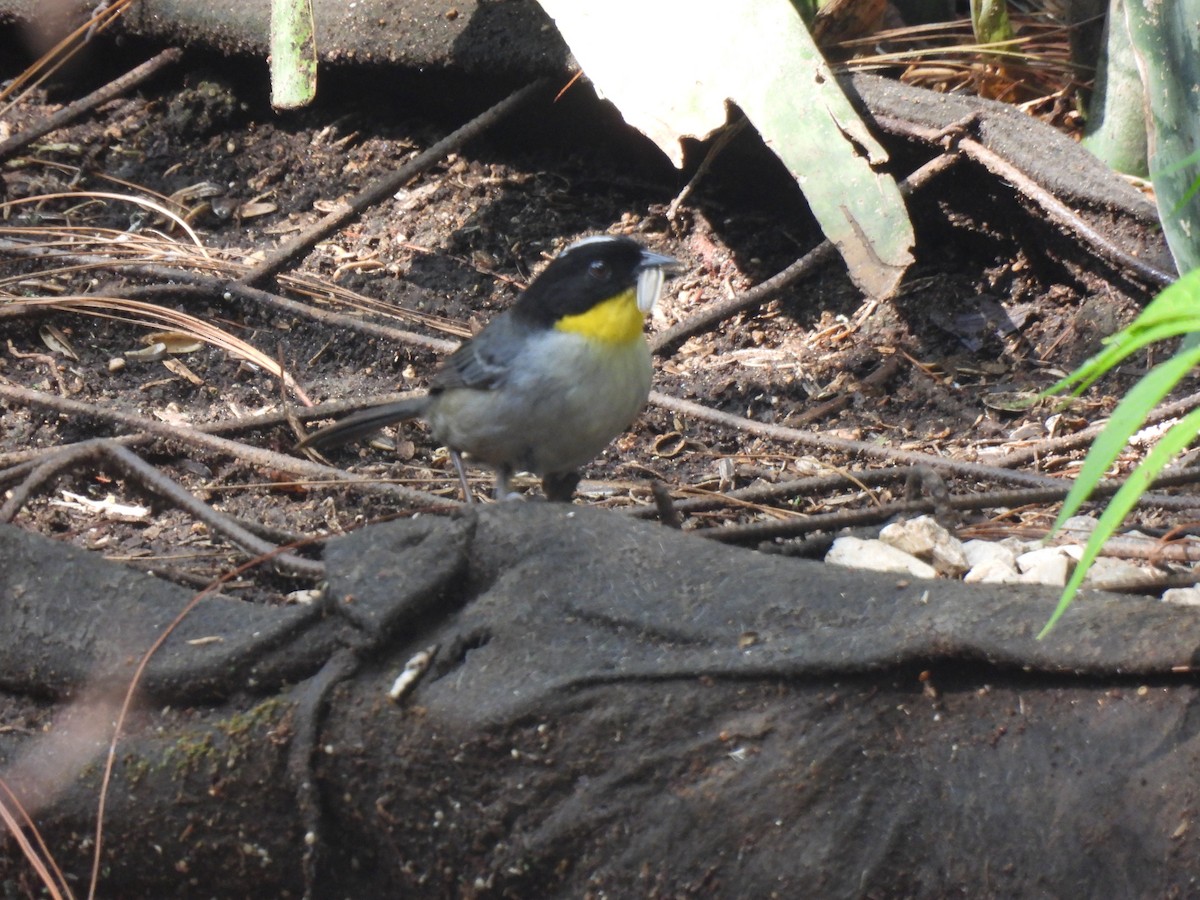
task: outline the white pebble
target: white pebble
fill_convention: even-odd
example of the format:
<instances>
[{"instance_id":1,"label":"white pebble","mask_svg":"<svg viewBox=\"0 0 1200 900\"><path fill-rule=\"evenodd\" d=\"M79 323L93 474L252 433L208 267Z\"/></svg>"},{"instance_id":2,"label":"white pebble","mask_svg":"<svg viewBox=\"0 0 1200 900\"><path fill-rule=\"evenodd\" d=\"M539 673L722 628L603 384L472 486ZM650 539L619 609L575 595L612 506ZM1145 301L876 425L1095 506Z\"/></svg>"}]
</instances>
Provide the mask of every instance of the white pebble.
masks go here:
<instances>
[{"instance_id":1,"label":"white pebble","mask_svg":"<svg viewBox=\"0 0 1200 900\"><path fill-rule=\"evenodd\" d=\"M837 538L825 558L825 562L852 568L907 575L923 578L935 578L937 574L933 567L912 555L879 540L865 540L849 536Z\"/></svg>"}]
</instances>

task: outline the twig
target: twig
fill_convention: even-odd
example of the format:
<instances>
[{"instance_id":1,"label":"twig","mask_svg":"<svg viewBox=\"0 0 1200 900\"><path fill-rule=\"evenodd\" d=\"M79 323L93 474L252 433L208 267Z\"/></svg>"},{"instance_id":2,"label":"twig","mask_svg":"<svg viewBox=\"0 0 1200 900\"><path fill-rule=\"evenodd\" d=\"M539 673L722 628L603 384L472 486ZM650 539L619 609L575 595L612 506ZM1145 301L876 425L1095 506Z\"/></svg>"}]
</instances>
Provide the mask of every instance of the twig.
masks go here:
<instances>
[{"instance_id":1,"label":"twig","mask_svg":"<svg viewBox=\"0 0 1200 900\"><path fill-rule=\"evenodd\" d=\"M461 342L437 338L402 329L367 321L357 316L324 310L311 304L298 301L239 282L221 281L222 295L226 300L234 297L260 305L272 307L330 325L349 329L386 340L443 354L452 352ZM203 295L206 287L205 281L219 281L200 276L189 289L197 296Z\"/></svg>"},{"instance_id":2,"label":"twig","mask_svg":"<svg viewBox=\"0 0 1200 900\"><path fill-rule=\"evenodd\" d=\"M321 563L285 552L253 534L229 518L201 501L172 480L121 445L105 439L93 439L54 453L30 473L0 508L0 522L10 522L36 489L59 472L102 457L108 458L150 490L165 498L255 557L271 557L280 572L316 578L324 577L325 566Z\"/></svg>"},{"instance_id":3,"label":"twig","mask_svg":"<svg viewBox=\"0 0 1200 900\"><path fill-rule=\"evenodd\" d=\"M168 266L123 261L97 255L64 253L17 241L0 239L0 252L16 256L51 259L76 265L89 265L160 282L156 285L111 292L124 297L190 294L210 301L215 297L230 299L235 298L259 305L278 309L338 327L347 328L395 342L443 353L453 350L458 343L367 321L356 316L330 311L253 287L238 281ZM18 302L10 306L0 305L0 318L27 313Z\"/></svg>"},{"instance_id":4,"label":"twig","mask_svg":"<svg viewBox=\"0 0 1200 900\"><path fill-rule=\"evenodd\" d=\"M27 467L22 482L12 489L6 501L0 507L0 523L11 523L17 513L28 501L33 491L60 471L77 462L82 462L95 456L97 440L88 440L50 454L50 458L46 459L47 450L43 449L39 451L40 463Z\"/></svg>"},{"instance_id":5,"label":"twig","mask_svg":"<svg viewBox=\"0 0 1200 900\"><path fill-rule=\"evenodd\" d=\"M340 684L354 675L362 664L355 648L343 647L330 656L320 670L294 690L294 728L288 752L287 773L293 784L301 820L305 826L303 864L305 898L312 898L324 842L322 832L322 799L313 762L320 748L320 729L332 691Z\"/></svg>"},{"instance_id":6,"label":"twig","mask_svg":"<svg viewBox=\"0 0 1200 900\"><path fill-rule=\"evenodd\" d=\"M406 503L438 508L456 508L458 504L451 500L396 484L388 484L285 454L266 450L219 437L179 425L167 424L134 414L99 407L68 398L61 398L0 382L0 397L23 404L52 409L67 416L86 417L153 435L157 438L180 442L243 460L257 467L282 471L323 482L332 482L352 485L355 489L394 497Z\"/></svg>"},{"instance_id":7,"label":"twig","mask_svg":"<svg viewBox=\"0 0 1200 900\"><path fill-rule=\"evenodd\" d=\"M652 391L650 397L651 403L662 408L701 420L788 443L886 460L891 462L927 466L961 476L1018 484L1034 487L1059 487L1064 480L1031 473L1013 471L997 466L991 466L940 457L912 451L899 450L871 442L857 441L760 422L712 409L699 404Z\"/></svg>"},{"instance_id":8,"label":"twig","mask_svg":"<svg viewBox=\"0 0 1200 900\"><path fill-rule=\"evenodd\" d=\"M1109 593L1120 593L1142 595L1160 595L1168 589L1196 587L1198 575L1193 571L1149 577L1137 577L1112 581L1104 581L1097 584L1091 584L1085 580L1085 586L1092 586ZM1173 668L1172 671L1192 671L1191 666L1180 669Z\"/></svg>"},{"instance_id":9,"label":"twig","mask_svg":"<svg viewBox=\"0 0 1200 900\"><path fill-rule=\"evenodd\" d=\"M141 657L133 673L113 728L113 733L108 746L97 805L96 822L93 840L91 886L88 900L93 900L101 871L105 814L116 758L116 749L132 706L134 697L150 661L171 635L199 604L206 597L219 590L221 586L235 579L261 562L256 558L213 581L189 600Z\"/></svg>"},{"instance_id":10,"label":"twig","mask_svg":"<svg viewBox=\"0 0 1200 900\"><path fill-rule=\"evenodd\" d=\"M746 292L716 303L709 304L696 314L657 335L652 342L652 350L657 355L664 355L688 338L734 315L765 303L802 277L811 273L818 267L836 256L836 247L828 240L824 240L821 244L775 275ZM944 154L929 161L900 182L899 187L903 196L907 197L956 163L955 154Z\"/></svg>"},{"instance_id":11,"label":"twig","mask_svg":"<svg viewBox=\"0 0 1200 900\"><path fill-rule=\"evenodd\" d=\"M303 422L336 417L361 409L364 405L383 404L409 398L413 392L398 392L348 400L330 401L301 409L283 410L201 425L193 428L196 433L225 436L275 428L287 424L291 416ZM20 479L45 456L46 449L40 448L0 454L0 485ZM162 436L142 433L134 433L108 439L128 447L136 446ZM61 447L76 446L68 444Z\"/></svg>"},{"instance_id":12,"label":"twig","mask_svg":"<svg viewBox=\"0 0 1200 900\"><path fill-rule=\"evenodd\" d=\"M547 81L540 79L513 93L391 173L381 178L350 200L342 207L303 231L271 253L242 279L247 285L260 286L306 252L318 242L339 229L366 209L394 194L403 185L494 125L539 91Z\"/></svg>"},{"instance_id":13,"label":"twig","mask_svg":"<svg viewBox=\"0 0 1200 900\"><path fill-rule=\"evenodd\" d=\"M1131 254L1094 229L1073 210L1014 165L976 139L966 136L949 138L955 149L983 166L1000 179L1011 183L1016 190L1046 213L1050 219L1074 234L1099 256L1137 275L1146 282L1162 287L1173 283L1175 276ZM900 119L877 115L873 120L889 132L916 139L933 146L943 146L947 138L946 130L938 130Z\"/></svg>"},{"instance_id":14,"label":"twig","mask_svg":"<svg viewBox=\"0 0 1200 900\"><path fill-rule=\"evenodd\" d=\"M760 484L723 493L710 492L673 501L673 510L679 514L695 513L735 505L757 504L789 498L794 498L844 488L849 484L864 488L906 480L913 467L892 467L878 469L854 470L785 481L772 484ZM645 506L626 507L627 513L636 518L654 518L657 513L657 507Z\"/></svg>"},{"instance_id":15,"label":"twig","mask_svg":"<svg viewBox=\"0 0 1200 900\"><path fill-rule=\"evenodd\" d=\"M184 53L180 48L169 48L106 85L41 120L31 127L0 142L0 160L8 156L49 133L65 126L104 103L124 93L153 76L162 69L179 61Z\"/></svg>"},{"instance_id":16,"label":"twig","mask_svg":"<svg viewBox=\"0 0 1200 900\"><path fill-rule=\"evenodd\" d=\"M695 334L699 333L738 313L766 303L801 278L814 272L817 268L836 257L836 250L833 244L826 240L780 272L745 292L715 303L707 304L697 313L654 336L650 342L654 355L666 355L674 350L676 346Z\"/></svg>"},{"instance_id":17,"label":"twig","mask_svg":"<svg viewBox=\"0 0 1200 900\"><path fill-rule=\"evenodd\" d=\"M255 535L223 514L201 501L174 481L127 449L112 442L100 441L97 448L145 486L157 493L239 546L253 557L269 557L279 571L307 577L324 578L325 568L323 563L286 552Z\"/></svg>"},{"instance_id":18,"label":"twig","mask_svg":"<svg viewBox=\"0 0 1200 900\"><path fill-rule=\"evenodd\" d=\"M997 459L996 464L1006 467L1013 467L1024 464L1047 455L1078 448L1091 443L1108 425L1106 421L1067 435L1036 441L1018 450L1004 449L1002 458ZM1152 411L1144 420L1143 428L1183 415L1200 406L1200 393L1193 393L1181 399L1161 406Z\"/></svg>"},{"instance_id":19,"label":"twig","mask_svg":"<svg viewBox=\"0 0 1200 900\"><path fill-rule=\"evenodd\" d=\"M1114 535L1105 542L1103 556L1145 560L1153 563L1166 562L1193 564L1200 562L1200 543L1194 540L1178 541L1170 541L1133 535ZM1196 575L1192 572L1191 577L1195 581Z\"/></svg>"},{"instance_id":20,"label":"twig","mask_svg":"<svg viewBox=\"0 0 1200 900\"><path fill-rule=\"evenodd\" d=\"M1100 256L1135 273L1150 283L1164 288L1175 281L1175 275L1129 253L1086 223L1077 213L998 154L977 141L966 138L961 145L964 153L981 164L999 178L1010 183L1024 195L1043 209L1053 221L1072 231Z\"/></svg>"},{"instance_id":21,"label":"twig","mask_svg":"<svg viewBox=\"0 0 1200 900\"><path fill-rule=\"evenodd\" d=\"M927 467L960 477L1025 485L1031 488L1042 488L1049 492L1045 499L1031 498L1021 502L1046 502L1062 498L1071 485L1069 480L1007 469L1003 467L945 458L911 451L899 450L873 443L846 439L760 422L712 409L699 404L652 391L650 397L652 404L676 413L782 442ZM1165 496L1148 492L1140 498L1137 505L1170 508L1194 508L1200 504L1195 498ZM1154 483L1157 487L1192 482L1198 470L1187 470L1183 473L1165 476ZM1116 490L1121 483L1107 480L1100 483L1092 496L1105 496ZM992 501L997 505L1013 505Z\"/></svg>"},{"instance_id":22,"label":"twig","mask_svg":"<svg viewBox=\"0 0 1200 900\"><path fill-rule=\"evenodd\" d=\"M655 509L658 519L662 524L674 529L681 528L683 520L666 485L660 479L653 479L651 483L651 489L655 504Z\"/></svg>"},{"instance_id":23,"label":"twig","mask_svg":"<svg viewBox=\"0 0 1200 900\"><path fill-rule=\"evenodd\" d=\"M666 214L667 219L672 221L676 218L679 208L688 198L719 155L737 135L741 133L749 123L748 119L744 116L735 122L726 125L710 146L703 159L685 186L667 207Z\"/></svg>"},{"instance_id":24,"label":"twig","mask_svg":"<svg viewBox=\"0 0 1200 900\"><path fill-rule=\"evenodd\" d=\"M870 374L861 380L858 390L854 391L847 390L840 393L835 397L792 418L792 427L799 427L832 417L851 404L856 394L880 389L885 385L897 374L904 359L900 354L892 354Z\"/></svg>"},{"instance_id":25,"label":"twig","mask_svg":"<svg viewBox=\"0 0 1200 900\"><path fill-rule=\"evenodd\" d=\"M745 543L798 536L818 531L836 531L844 528L878 524L894 517L921 514L934 511L943 504L956 511L1022 506L1029 504L1043 504L1063 500L1070 488L1070 482L1059 487L958 494L943 499L907 500L861 510L847 510L788 519L724 526L698 530L697 534L725 543ZM1200 482L1200 467L1162 477L1153 483L1153 489ZM1146 494L1138 501L1140 506L1178 505L1193 508L1198 504L1195 498L1173 497ZM1120 481L1105 481L1097 488L1092 497L1097 499L1113 495L1122 486ZM1164 505L1163 500L1183 502Z\"/></svg>"},{"instance_id":26,"label":"twig","mask_svg":"<svg viewBox=\"0 0 1200 900\"><path fill-rule=\"evenodd\" d=\"M7 343L9 353L17 359L28 359L45 365L58 386L60 395L64 397L69 396L70 392L59 368L58 360L53 355L36 352L25 352L17 350L10 338Z\"/></svg>"},{"instance_id":27,"label":"twig","mask_svg":"<svg viewBox=\"0 0 1200 900\"><path fill-rule=\"evenodd\" d=\"M86 43L99 31L108 29L124 12L134 0L112 0L112 2L102 2L88 19L60 39L41 55L39 59L0 89L0 101L8 101L11 96L19 95L5 105L0 105L0 118L4 118L23 95L33 88L43 83L75 56L82 45Z\"/></svg>"}]
</instances>

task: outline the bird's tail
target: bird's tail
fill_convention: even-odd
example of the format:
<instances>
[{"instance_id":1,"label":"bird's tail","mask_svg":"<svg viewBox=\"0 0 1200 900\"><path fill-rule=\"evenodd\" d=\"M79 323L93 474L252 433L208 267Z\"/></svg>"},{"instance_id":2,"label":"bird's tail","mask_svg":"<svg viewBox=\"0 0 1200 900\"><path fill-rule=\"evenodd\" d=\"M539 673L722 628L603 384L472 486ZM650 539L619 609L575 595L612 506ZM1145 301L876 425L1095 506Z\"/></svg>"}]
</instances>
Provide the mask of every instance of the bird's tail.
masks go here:
<instances>
[{"instance_id":1,"label":"bird's tail","mask_svg":"<svg viewBox=\"0 0 1200 900\"><path fill-rule=\"evenodd\" d=\"M418 396L364 409L311 434L299 443L295 449L315 448L320 449L342 445L369 435L387 425L421 416L425 411L429 400L428 396Z\"/></svg>"}]
</instances>

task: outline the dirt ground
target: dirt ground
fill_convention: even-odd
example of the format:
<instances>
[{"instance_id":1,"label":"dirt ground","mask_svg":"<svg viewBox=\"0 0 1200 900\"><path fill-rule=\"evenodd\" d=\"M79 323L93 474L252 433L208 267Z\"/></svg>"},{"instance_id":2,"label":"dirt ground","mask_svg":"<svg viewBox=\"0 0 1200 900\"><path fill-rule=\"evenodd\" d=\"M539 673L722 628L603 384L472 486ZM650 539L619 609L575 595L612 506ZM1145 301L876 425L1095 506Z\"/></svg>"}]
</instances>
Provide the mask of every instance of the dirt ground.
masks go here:
<instances>
[{"instance_id":1,"label":"dirt ground","mask_svg":"<svg viewBox=\"0 0 1200 900\"><path fill-rule=\"evenodd\" d=\"M909 580L730 550L614 516L528 502L445 519L460 491L447 456L419 426L329 456L354 482L299 465L294 446L307 403L356 402L422 387L445 348L509 305L549 257L584 234L625 233L684 262L649 326L652 337L783 270L821 241L796 187L750 132L741 134L670 214L706 149L694 145L680 174L580 83L555 102L546 94L405 185L254 293L234 285L263 256L520 85L364 68L324 71L318 105L291 115L270 110L262 64L189 51L181 65L0 162L0 487L20 529L0 529L6 594L40 600L0 606L6 649L0 757L52 757L64 708L103 662L121 676L199 588L252 559L153 479L156 471L273 545L359 531L330 548L320 577L250 569L196 609L144 673L145 704L126 724L107 823L106 889L125 896L379 895L381 882L417 896L531 896L557 883L562 896L796 895L817 883L866 896L1020 896L1062 885L1131 883L1126 895L1184 895L1193 879L1194 642L1186 610L1147 600L1092 596L1054 643L1033 640L1054 600L1048 589ZM737 418L723 424L657 402L586 471L577 504L653 517L653 484L665 487L684 530L777 552L819 556L835 526L780 536L770 529L844 512L872 533L906 494L912 452L965 463L922 489L954 501L1005 488L986 507L944 517L960 537L1042 536L1057 506L1025 499L983 463L1037 476L1072 474L1087 443L1064 441L1107 414L1147 362L1129 363L1064 412L1009 402L1047 386L1092 352L1154 292L1037 213L1004 180L962 161L913 196L917 262L896 298L866 302L834 260L772 298L657 354L655 390ZM129 40L25 98L0 118L1 142L157 51ZM71 873L86 871L101 765L56 772L75 792L33 812ZM258 363L211 344L139 360L148 330L119 298L194 316L263 353ZM152 474L88 455L18 497L33 467L78 441L150 430L166 429L131 445ZM1153 535L1192 518L1186 487L1176 508L1141 508L1136 525ZM895 175L906 175L936 152L889 135ZM384 692L422 651L434 665L398 703ZM19 892L39 890L15 851L0 861ZM32 303L109 299L73 313ZM755 423L792 427L812 442L754 430ZM833 476L821 486L767 490L812 475ZM195 431L219 424L227 443L201 442ZM21 60L0 53L0 80L17 74ZM486 498L491 476L473 469L475 493Z\"/></svg>"},{"instance_id":2,"label":"dirt ground","mask_svg":"<svg viewBox=\"0 0 1200 900\"><path fill-rule=\"evenodd\" d=\"M1096 349L1149 295L1069 248L1052 226L1031 218L1005 186L961 165L913 199L917 261L898 296L878 304L864 301L835 261L757 310L733 317L657 358L655 390L732 414L834 436L964 459L996 458L1082 427L1103 415L1139 372L1131 365L1061 416L1004 408L1006 394L1043 389ZM730 146L671 218L666 212L703 154L695 147L688 172L678 173L581 84L557 101L532 103L315 248L290 274L311 279L318 309L350 309L331 293L339 288L378 302L359 316L445 340L469 335L510 302L548 258L581 235L627 233L684 263L649 327L656 334L704 306L759 284L821 240L793 182L748 132ZM3 162L5 206L0 235L50 234L75 253L116 257L133 237L155 241L147 262L201 264L185 233L154 212L122 200L62 196L25 203L26 198L83 191L176 198L204 248L233 274L505 93L453 78L335 70L322 84L319 104L300 113L276 114L268 105L260 66L193 53L182 66ZM0 319L0 377L7 383L171 422L198 426L279 408L281 384L261 369L211 346L178 355L175 371L130 357L148 330L112 318L63 313ZM278 360L312 401L355 399L420 388L438 364L436 353L290 312L209 293L198 297L103 264L63 267L12 255L0 259L0 287L12 297L101 294L149 298L210 321ZM649 505L655 479L677 498L886 463L722 428L653 405L586 472L578 502L624 508ZM22 505L16 523L198 585L243 557L188 515L110 466L78 466ZM232 456L155 444L145 458L185 488L274 542L290 541L411 512L393 498L309 483ZM400 433L394 451L354 444L330 460L357 473L457 499L458 487L447 456L419 426ZM11 402L0 403L0 467L60 445L128 429ZM904 485L849 486L824 493L733 505L686 515L684 529L780 519L897 499ZM19 102L0 123L6 134L18 132L125 67L101 61ZM1054 507L1033 505L967 514L959 533L1034 533L1050 524ZM64 503L62 491L152 507L150 515L108 517ZM1035 470L1059 475L1078 463L1077 450L1041 455ZM286 453L297 436L279 426L247 440ZM925 158L898 141L891 146L900 176ZM982 484L970 477L947 481L950 493L978 491ZM270 599L291 588L283 582L260 584ZM475 468L478 493L485 497L491 476ZM1140 521L1149 528L1170 524L1151 510ZM67 359L52 326L76 356Z\"/></svg>"}]
</instances>

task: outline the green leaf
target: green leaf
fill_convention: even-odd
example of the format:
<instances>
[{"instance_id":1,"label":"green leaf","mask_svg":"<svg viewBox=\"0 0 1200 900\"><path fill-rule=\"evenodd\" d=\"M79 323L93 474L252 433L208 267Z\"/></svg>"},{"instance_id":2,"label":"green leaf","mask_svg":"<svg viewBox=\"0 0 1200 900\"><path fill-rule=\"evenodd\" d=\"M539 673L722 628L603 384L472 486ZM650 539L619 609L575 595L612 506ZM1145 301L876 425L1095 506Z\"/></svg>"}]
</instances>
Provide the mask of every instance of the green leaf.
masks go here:
<instances>
[{"instance_id":1,"label":"green leaf","mask_svg":"<svg viewBox=\"0 0 1200 900\"><path fill-rule=\"evenodd\" d=\"M1107 425L1093 443L1050 533L1055 534L1086 500L1154 406L1200 362L1200 343L1185 341L1179 351L1144 375L1119 403ZM1043 393L1043 397L1072 388L1077 394L1132 353L1154 342L1183 334L1200 334L1200 270L1193 270L1163 290L1129 326L1106 340L1107 348ZM1168 462L1194 439L1200 426L1200 410L1196 410L1165 434L1108 504L1052 616L1039 635L1044 638L1069 605L1097 554L1144 490Z\"/></svg>"},{"instance_id":2,"label":"green leaf","mask_svg":"<svg viewBox=\"0 0 1200 900\"><path fill-rule=\"evenodd\" d=\"M1144 84L1145 104L1151 125L1149 167L1165 235L1180 272L1200 267L1200 196L1188 192L1200 175L1200 165L1191 162L1200 146L1200 61L1200 0L1124 0L1125 19Z\"/></svg>"},{"instance_id":3,"label":"green leaf","mask_svg":"<svg viewBox=\"0 0 1200 900\"><path fill-rule=\"evenodd\" d=\"M971 0L970 5L972 24L976 41L981 44L998 43L1012 40L1015 35L1009 19L1006 0Z\"/></svg>"},{"instance_id":4,"label":"green leaf","mask_svg":"<svg viewBox=\"0 0 1200 900\"><path fill-rule=\"evenodd\" d=\"M1151 483L1172 460L1188 447L1200 432L1200 409L1193 411L1169 430L1158 442L1108 504L1089 540L1071 578L1066 585L1055 610L1039 634L1038 639L1045 637L1071 604L1089 568L1106 542Z\"/></svg>"},{"instance_id":5,"label":"green leaf","mask_svg":"<svg viewBox=\"0 0 1200 900\"><path fill-rule=\"evenodd\" d=\"M796 180L826 236L835 244L857 286L874 298L891 294L912 261L913 229L895 180L881 169L888 156L847 99L795 8L786 0L744 0L738 3L695 4L694 0L607 0L603 3L574 0L540 0L592 83L619 109L625 120L651 138L678 166L682 159L681 137L704 138L727 123L730 103L737 105Z\"/></svg>"},{"instance_id":6,"label":"green leaf","mask_svg":"<svg viewBox=\"0 0 1200 900\"><path fill-rule=\"evenodd\" d=\"M1178 171L1193 167L1200 162L1200 150L1197 151L1160 170L1159 175L1174 175ZM1200 190L1200 176L1196 176L1187 187L1183 195L1172 209L1172 214L1178 212L1184 208Z\"/></svg>"},{"instance_id":7,"label":"green leaf","mask_svg":"<svg viewBox=\"0 0 1200 900\"><path fill-rule=\"evenodd\" d=\"M1105 340L1106 348L1082 364L1079 368L1043 392L1043 396L1050 396L1068 390L1077 395L1130 355L1153 342L1200 330L1200 270L1187 274L1163 290L1128 327Z\"/></svg>"},{"instance_id":8,"label":"green leaf","mask_svg":"<svg viewBox=\"0 0 1200 900\"><path fill-rule=\"evenodd\" d=\"M1065 520L1074 514L1095 488L1113 462L1126 446L1129 439L1141 425L1151 410L1200 360L1200 347L1176 354L1147 373L1125 396L1114 411L1106 427L1094 441L1051 530L1051 535L1058 531Z\"/></svg>"},{"instance_id":9,"label":"green leaf","mask_svg":"<svg viewBox=\"0 0 1200 900\"><path fill-rule=\"evenodd\" d=\"M1110 0L1107 21L1104 31L1105 45L1097 66L1094 89L1082 144L1116 171L1143 177L1148 177L1148 141L1143 88L1124 15L1124 0ZM1095 60L1080 60L1090 66Z\"/></svg>"}]
</instances>

